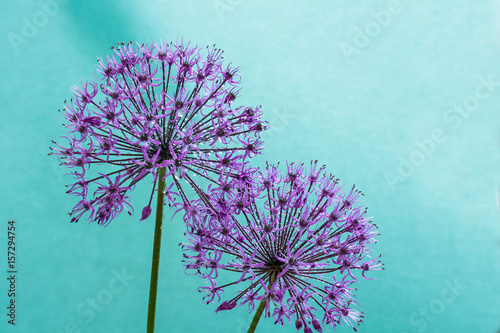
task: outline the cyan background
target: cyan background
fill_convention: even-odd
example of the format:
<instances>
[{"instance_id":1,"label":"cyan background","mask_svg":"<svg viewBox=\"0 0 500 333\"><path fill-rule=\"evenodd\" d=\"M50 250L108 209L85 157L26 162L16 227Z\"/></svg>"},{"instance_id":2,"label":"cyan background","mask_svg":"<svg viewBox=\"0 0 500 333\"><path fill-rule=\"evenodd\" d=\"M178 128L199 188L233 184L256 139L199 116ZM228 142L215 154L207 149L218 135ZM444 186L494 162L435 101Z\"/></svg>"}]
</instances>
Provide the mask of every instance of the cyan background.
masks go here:
<instances>
[{"instance_id":1,"label":"cyan background","mask_svg":"<svg viewBox=\"0 0 500 333\"><path fill-rule=\"evenodd\" d=\"M76 199L66 196L64 185L70 182L54 157L48 157L50 141L65 134L59 109L71 96L70 87L93 76L97 57L111 53L110 47L119 41L188 40L201 46L215 44L225 51L225 60L241 66L243 92L238 102L245 105L262 105L273 128L267 135L265 154L256 163L319 160L347 186L354 184L365 193L365 201L382 234L374 253L381 253L386 271L373 273L379 280L360 282L356 296L366 317L358 332L466 332L495 333L500 329L500 224L499 125L500 85L482 86L481 78L500 83L500 1L489 0L353 1L344 0L292 1L208 0L161 1L157 0L61 1L44 15L44 1L2 1L0 5L0 127L1 148L0 187L0 332L145 332L153 231L152 218L143 224L123 213L106 228L83 222L70 225L68 215ZM182 222L178 217L164 226L156 332L245 332L251 319L245 308L214 314L216 305L204 305L197 290L202 279L184 274L181 262ZM17 220L18 266L17 326L7 325L6 239L8 218ZM116 270L131 276L124 287L114 291L112 299L92 316L76 312L87 300L105 294ZM275 327L272 319L262 319L257 332L295 332L293 326ZM399 3L389 21L378 30L374 15ZM417 143L430 140L436 128L442 132L441 140L432 144L424 156ZM149 184L132 192L139 213ZM453 108L465 104L470 111L461 116ZM359 30L371 29L371 37L360 40ZM447 283L460 285L453 300ZM30 22L38 24L35 31L22 28ZM387 179L389 173L401 177L397 183ZM353 332L347 326L337 332ZM448 302L441 302L443 292Z\"/></svg>"}]
</instances>

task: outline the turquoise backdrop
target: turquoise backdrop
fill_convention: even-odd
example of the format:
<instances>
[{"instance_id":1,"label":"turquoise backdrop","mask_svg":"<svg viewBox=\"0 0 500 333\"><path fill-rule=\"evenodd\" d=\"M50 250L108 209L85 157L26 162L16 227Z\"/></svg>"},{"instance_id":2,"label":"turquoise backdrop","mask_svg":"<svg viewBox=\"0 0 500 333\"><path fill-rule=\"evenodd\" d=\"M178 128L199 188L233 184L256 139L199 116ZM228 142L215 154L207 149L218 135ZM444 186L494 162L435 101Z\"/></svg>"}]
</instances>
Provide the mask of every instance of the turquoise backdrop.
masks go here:
<instances>
[{"instance_id":1,"label":"turquoise backdrop","mask_svg":"<svg viewBox=\"0 0 500 333\"><path fill-rule=\"evenodd\" d=\"M358 332L465 332L496 333L500 328L500 54L500 2L492 0L384 0L362 1L335 0L299 1L229 0L137 1L16 0L0 3L0 130L1 146L0 189L0 332L47 332L56 333L145 332L153 235L153 218L143 223L123 213L106 228L84 222L70 225L68 215L76 201L64 193L70 180L53 156L48 156L50 141L65 134L60 108L72 95L70 87L93 76L97 57L105 57L118 41L186 40L199 45L216 45L225 51L225 60L241 67L243 91L237 102L243 105L261 105L272 128L266 135L266 152L255 161L262 166L266 162L319 160L348 187L354 184L365 193L364 199L382 235L374 253L381 253L386 271L371 273L379 280L359 282L356 296L366 317ZM252 317L243 306L229 312L214 313L216 305L205 305L197 291L202 279L184 274L179 243L183 241L183 220L166 215L161 262L156 332L245 332ZM17 267L16 326L8 325L7 221L16 220ZM292 326L276 327L272 319L262 319L256 332L296 332ZM132 192L132 201L138 213L149 194L148 183ZM337 332L352 332L352 328L342 327ZM100 299L95 307L90 306L92 299Z\"/></svg>"}]
</instances>

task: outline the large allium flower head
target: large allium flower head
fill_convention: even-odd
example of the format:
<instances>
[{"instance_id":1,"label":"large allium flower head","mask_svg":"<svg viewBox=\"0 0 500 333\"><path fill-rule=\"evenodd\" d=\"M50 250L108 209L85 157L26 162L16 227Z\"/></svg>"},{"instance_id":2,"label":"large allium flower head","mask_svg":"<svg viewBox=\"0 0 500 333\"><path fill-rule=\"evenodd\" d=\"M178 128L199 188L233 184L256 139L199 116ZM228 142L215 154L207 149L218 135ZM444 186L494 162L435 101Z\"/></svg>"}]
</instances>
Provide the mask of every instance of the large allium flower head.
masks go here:
<instances>
[{"instance_id":1,"label":"large allium flower head","mask_svg":"<svg viewBox=\"0 0 500 333\"><path fill-rule=\"evenodd\" d=\"M74 97L65 104L64 115L68 134L61 143L54 142L51 154L59 156L61 164L71 169L76 182L69 187L68 193L76 195L80 200L71 214L74 223L86 214L89 222L95 220L101 225L106 225L124 209L132 213L128 194L137 182L151 175L150 180L154 184L149 202L142 210L141 220L146 219L151 212L151 200L156 188L158 168L166 167L167 196L169 204L190 206L186 190L191 189L209 206L210 201L205 189L207 182L212 190L231 183L236 178L240 183L242 175L252 175L253 169L248 167L248 159L261 152L260 132L268 127L261 119L262 112L259 107L235 107L234 102L240 91L239 85L241 80L237 67L223 64L222 51L213 47L204 49L181 43L121 44L114 49L114 55L99 60L96 71L97 81L91 80L73 88ZM100 173L95 172L96 164L104 164Z\"/></svg>"},{"instance_id":2,"label":"large allium flower head","mask_svg":"<svg viewBox=\"0 0 500 333\"><path fill-rule=\"evenodd\" d=\"M237 211L233 211L222 218L206 209L209 215L195 219L187 213L188 230L186 243L182 244L187 272L205 278L206 285L198 290L206 294L205 298L206 303L222 301L222 293L229 295L215 311L228 310L247 304L250 312L255 309L255 302L266 300L264 316L274 318L276 324L283 325L285 321L306 332L321 332L323 325L335 327L342 323L352 326L360 322L363 317L352 294L353 286L360 276L370 280L366 272L383 269L378 257L370 258L371 247L376 241L376 226L368 217L360 199L362 193L354 188L345 190L334 177L325 173L325 167L313 162L309 168L299 163L289 163L283 173L274 164L259 172L253 188L241 185L238 193L244 193L250 199ZM223 193L214 193L211 198L238 200ZM228 204L228 209L234 209L235 205Z\"/></svg>"}]
</instances>

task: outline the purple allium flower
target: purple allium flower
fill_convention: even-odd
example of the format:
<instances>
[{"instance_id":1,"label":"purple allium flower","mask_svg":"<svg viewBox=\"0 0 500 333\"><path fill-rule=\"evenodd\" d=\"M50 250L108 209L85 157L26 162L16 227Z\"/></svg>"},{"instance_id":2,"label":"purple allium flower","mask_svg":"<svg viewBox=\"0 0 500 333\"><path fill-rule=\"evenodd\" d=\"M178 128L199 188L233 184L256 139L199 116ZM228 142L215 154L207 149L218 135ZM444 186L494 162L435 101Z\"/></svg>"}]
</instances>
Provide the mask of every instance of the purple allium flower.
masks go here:
<instances>
[{"instance_id":1,"label":"purple allium flower","mask_svg":"<svg viewBox=\"0 0 500 333\"><path fill-rule=\"evenodd\" d=\"M221 301L223 291L231 290L228 299L222 302L216 311L227 310L247 304L251 313L256 306L256 302L265 300L265 316L275 318L275 324L283 325L286 320L305 332L322 331L322 325L335 327L342 323L352 326L360 322L364 315L354 307L357 303L352 296L353 284L358 280L353 272L360 271L363 278L368 279L365 272L383 269L380 260L369 256L372 244L376 242L376 227L366 215L366 210L358 200L362 193L354 188L347 190L343 189L332 175L326 175L323 167L318 167L315 161L308 170L301 164L288 164L286 173L280 172L276 166L270 165L259 174L253 187L248 188L248 184L241 185L239 197L230 197L220 191L216 204L217 209L238 210L242 212L237 216L232 210L224 214L209 214L205 215L185 213L188 224L187 243L182 244L188 274L195 274L205 279L207 285L198 289L206 294L205 299L207 303ZM221 207L220 202L233 202ZM219 273L227 270L227 274Z\"/></svg>"},{"instance_id":2,"label":"purple allium flower","mask_svg":"<svg viewBox=\"0 0 500 333\"><path fill-rule=\"evenodd\" d=\"M189 202L183 186L184 181L208 204L209 200L200 186L200 182L210 183L212 189L220 187L223 178L225 186L243 175L252 173L247 161L261 150L260 132L267 126L260 120L262 113L258 107L234 107L233 103L239 93L240 77L236 68L223 64L222 51L213 47L204 49L182 43L155 43L141 45L123 44L114 49L115 55L104 60L98 60L97 73L99 83L92 80L73 88L74 98L65 104L64 114L68 133L63 143L54 143L51 154L59 156L62 165L72 169L71 173L75 180L68 191L79 199L71 214L72 222L76 222L86 213L88 221L96 220L99 225L106 225L123 210L133 213L127 193L134 188L136 183L150 175L154 183L149 202L142 210L141 221L151 215L151 201L156 188L158 168L166 167L167 189L165 193L171 205L179 196L184 205ZM103 164L101 171L96 173L90 165ZM194 176L201 181L195 181Z\"/></svg>"}]
</instances>

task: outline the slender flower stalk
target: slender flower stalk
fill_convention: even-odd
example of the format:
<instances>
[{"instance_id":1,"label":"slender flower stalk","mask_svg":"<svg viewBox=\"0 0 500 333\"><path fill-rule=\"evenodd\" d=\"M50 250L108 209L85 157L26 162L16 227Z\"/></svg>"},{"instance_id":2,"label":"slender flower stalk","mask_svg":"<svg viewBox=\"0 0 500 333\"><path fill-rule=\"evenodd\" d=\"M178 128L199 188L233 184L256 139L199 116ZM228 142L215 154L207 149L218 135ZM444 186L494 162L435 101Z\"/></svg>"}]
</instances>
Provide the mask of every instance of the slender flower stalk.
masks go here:
<instances>
[{"instance_id":1,"label":"slender flower stalk","mask_svg":"<svg viewBox=\"0 0 500 333\"><path fill-rule=\"evenodd\" d=\"M318 167L316 162L312 162L308 171L303 164L288 164L286 172L279 172L277 166L269 165L258 177L253 187L244 184L230 195L220 191L214 204L219 212L225 210L227 214L192 215L185 213L190 226L186 235L188 241L183 246L187 274L197 275L205 279L206 285L198 289L205 294L205 302L220 302L223 291L233 295L221 303L216 311L229 310L247 304L250 313L255 309L255 302L261 302L259 307L266 317L274 317L275 324L294 323L297 330L322 332L323 326L335 327L342 323L353 326L362 322L363 314L355 308L356 302L352 294L353 285L358 279L354 273L360 270L362 278L369 279L366 272L383 269L378 257L370 258L371 245L376 242L376 227L366 215L366 210L359 200L362 193L354 188L346 190L339 185L338 180L324 172L324 167ZM249 332L254 330L260 315L258 310ZM225 279L232 275L231 282L218 283L222 275Z\"/></svg>"},{"instance_id":2,"label":"slender flower stalk","mask_svg":"<svg viewBox=\"0 0 500 333\"><path fill-rule=\"evenodd\" d=\"M260 303L248 330L247 333L253 333L255 330L262 314L266 306L267 302L264 298ZM274 282L275 278L275 274L272 274L268 285L268 289L271 288L271 287Z\"/></svg>"},{"instance_id":3,"label":"slender flower stalk","mask_svg":"<svg viewBox=\"0 0 500 333\"><path fill-rule=\"evenodd\" d=\"M165 183L163 179L166 173L166 168L164 167L159 169L158 176L158 187L157 204L155 228L154 238L153 253L152 266L151 273L150 292L148 308L147 333L154 333L155 321L156 305L159 267L161 243L163 216L164 197L163 193L165 188Z\"/></svg>"}]
</instances>

